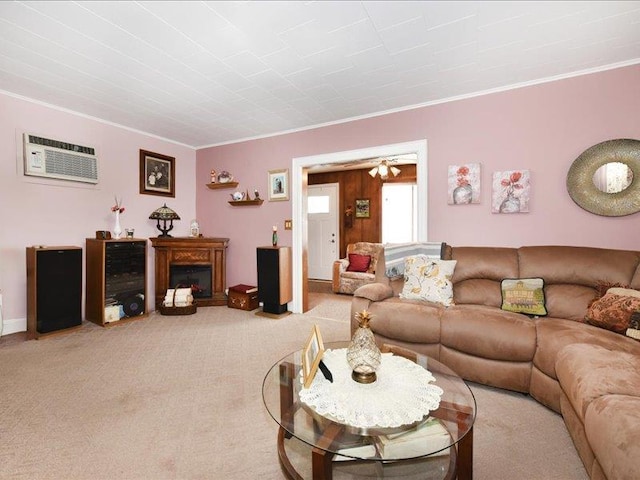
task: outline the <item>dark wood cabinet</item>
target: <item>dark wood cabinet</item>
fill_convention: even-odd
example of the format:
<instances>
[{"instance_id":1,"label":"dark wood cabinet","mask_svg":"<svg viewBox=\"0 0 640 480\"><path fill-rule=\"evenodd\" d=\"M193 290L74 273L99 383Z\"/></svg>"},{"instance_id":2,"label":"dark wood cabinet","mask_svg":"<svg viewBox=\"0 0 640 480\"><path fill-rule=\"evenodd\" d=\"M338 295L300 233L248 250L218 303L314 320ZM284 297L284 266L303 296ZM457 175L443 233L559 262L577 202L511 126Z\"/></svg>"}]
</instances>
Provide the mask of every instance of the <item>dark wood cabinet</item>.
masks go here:
<instances>
[{"instance_id":1,"label":"dark wood cabinet","mask_svg":"<svg viewBox=\"0 0 640 480\"><path fill-rule=\"evenodd\" d=\"M198 306L227 306L226 283L226 250L229 242L229 238L189 237L156 237L150 239L155 251L155 305L157 309L161 306L168 288L174 288L178 286L191 287L193 292L194 298Z\"/></svg>"},{"instance_id":2,"label":"dark wood cabinet","mask_svg":"<svg viewBox=\"0 0 640 480\"><path fill-rule=\"evenodd\" d=\"M262 312L270 314L282 314L287 312L287 303L292 300L292 281L291 258L291 247L278 247L267 246L257 248L258 297L258 299L263 305Z\"/></svg>"},{"instance_id":3,"label":"dark wood cabinet","mask_svg":"<svg viewBox=\"0 0 640 480\"><path fill-rule=\"evenodd\" d=\"M82 322L82 248L75 246L27 247L26 252L27 286L27 338L32 339L78 327Z\"/></svg>"},{"instance_id":4,"label":"dark wood cabinet","mask_svg":"<svg viewBox=\"0 0 640 480\"><path fill-rule=\"evenodd\" d=\"M147 316L146 301L146 263L147 241L143 239L115 239L107 240L86 238L86 297L85 314L87 320L102 326L111 326L125 321L139 319Z\"/></svg>"}]
</instances>

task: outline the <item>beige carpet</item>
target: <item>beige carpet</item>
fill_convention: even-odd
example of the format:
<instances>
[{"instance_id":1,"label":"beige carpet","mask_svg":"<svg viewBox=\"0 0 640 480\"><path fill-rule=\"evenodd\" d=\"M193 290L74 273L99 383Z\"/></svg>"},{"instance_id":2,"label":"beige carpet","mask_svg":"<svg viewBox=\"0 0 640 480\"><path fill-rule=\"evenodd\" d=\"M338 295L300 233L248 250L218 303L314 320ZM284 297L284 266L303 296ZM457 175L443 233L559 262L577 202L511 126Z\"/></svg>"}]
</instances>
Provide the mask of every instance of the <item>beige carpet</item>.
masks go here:
<instances>
[{"instance_id":1,"label":"beige carpet","mask_svg":"<svg viewBox=\"0 0 640 480\"><path fill-rule=\"evenodd\" d=\"M276 425L262 405L261 382L268 368L293 349L300 348L314 323L319 325L325 341L348 340L350 297L311 293L311 310L303 315L291 315L275 320L224 307L201 308L193 316L162 316L156 313L145 319L107 329L88 324L76 332L42 340L22 342L0 339L0 479L283 479L276 453ZM565 429L561 417L524 396L472 384L479 411L475 429L475 479L534 479L583 480L587 477Z\"/></svg>"}]
</instances>

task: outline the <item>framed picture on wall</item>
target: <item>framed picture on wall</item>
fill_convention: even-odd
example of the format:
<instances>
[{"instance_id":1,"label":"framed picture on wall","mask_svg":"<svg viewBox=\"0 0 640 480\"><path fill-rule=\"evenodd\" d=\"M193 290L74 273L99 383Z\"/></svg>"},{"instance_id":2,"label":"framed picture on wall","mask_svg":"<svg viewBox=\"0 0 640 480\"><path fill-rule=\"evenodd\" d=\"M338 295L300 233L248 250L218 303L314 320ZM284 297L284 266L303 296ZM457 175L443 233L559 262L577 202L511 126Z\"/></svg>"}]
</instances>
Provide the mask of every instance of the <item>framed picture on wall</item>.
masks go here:
<instances>
[{"instance_id":1,"label":"framed picture on wall","mask_svg":"<svg viewBox=\"0 0 640 480\"><path fill-rule=\"evenodd\" d=\"M355 199L355 218L370 218L370 199Z\"/></svg>"},{"instance_id":2,"label":"framed picture on wall","mask_svg":"<svg viewBox=\"0 0 640 480\"><path fill-rule=\"evenodd\" d=\"M271 170L268 174L268 183L269 201L282 201L289 200L289 180L288 169L282 169L280 170Z\"/></svg>"},{"instance_id":3,"label":"framed picture on wall","mask_svg":"<svg viewBox=\"0 0 640 480\"><path fill-rule=\"evenodd\" d=\"M492 213L525 213L529 212L530 187L530 175L529 170L519 170L501 171L493 173L492 188Z\"/></svg>"},{"instance_id":4,"label":"framed picture on wall","mask_svg":"<svg viewBox=\"0 0 640 480\"><path fill-rule=\"evenodd\" d=\"M168 156L140 149L140 194L146 194L164 196L175 197L175 157Z\"/></svg>"},{"instance_id":5,"label":"framed picture on wall","mask_svg":"<svg viewBox=\"0 0 640 480\"><path fill-rule=\"evenodd\" d=\"M448 165L448 205L454 205L475 204L480 203L480 163L469 163L462 165Z\"/></svg>"}]
</instances>

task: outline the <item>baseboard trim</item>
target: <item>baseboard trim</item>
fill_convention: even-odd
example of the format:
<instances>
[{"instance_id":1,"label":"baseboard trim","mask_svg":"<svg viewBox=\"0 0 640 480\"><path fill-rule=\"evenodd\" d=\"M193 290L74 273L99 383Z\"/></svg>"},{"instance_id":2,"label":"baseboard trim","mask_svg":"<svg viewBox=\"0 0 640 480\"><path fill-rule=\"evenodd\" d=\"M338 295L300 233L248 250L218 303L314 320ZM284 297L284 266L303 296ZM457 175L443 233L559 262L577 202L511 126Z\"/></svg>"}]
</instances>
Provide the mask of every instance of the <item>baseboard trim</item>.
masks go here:
<instances>
[{"instance_id":1,"label":"baseboard trim","mask_svg":"<svg viewBox=\"0 0 640 480\"><path fill-rule=\"evenodd\" d=\"M27 323L26 318L19 318L17 319L8 319L3 321L2 336L20 332L25 332L27 329Z\"/></svg>"}]
</instances>

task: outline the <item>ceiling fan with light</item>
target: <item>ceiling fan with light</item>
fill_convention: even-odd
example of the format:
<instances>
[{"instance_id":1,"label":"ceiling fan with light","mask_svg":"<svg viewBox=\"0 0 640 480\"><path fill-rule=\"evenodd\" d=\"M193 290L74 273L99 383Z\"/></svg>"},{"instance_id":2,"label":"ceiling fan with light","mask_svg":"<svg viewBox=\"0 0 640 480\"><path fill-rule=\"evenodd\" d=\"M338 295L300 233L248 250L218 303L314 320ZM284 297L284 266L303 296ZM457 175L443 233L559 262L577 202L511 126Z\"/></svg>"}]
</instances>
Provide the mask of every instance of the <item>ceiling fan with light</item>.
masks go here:
<instances>
[{"instance_id":1,"label":"ceiling fan with light","mask_svg":"<svg viewBox=\"0 0 640 480\"><path fill-rule=\"evenodd\" d=\"M394 166L389 165L389 160L383 158L380 163L375 167L368 172L370 176L374 178L379 175L382 180L387 180L389 177L389 172L395 177L401 173L400 169Z\"/></svg>"}]
</instances>

